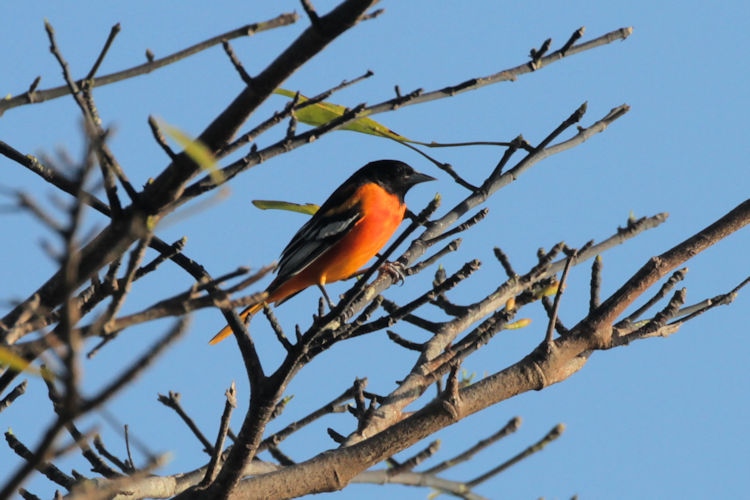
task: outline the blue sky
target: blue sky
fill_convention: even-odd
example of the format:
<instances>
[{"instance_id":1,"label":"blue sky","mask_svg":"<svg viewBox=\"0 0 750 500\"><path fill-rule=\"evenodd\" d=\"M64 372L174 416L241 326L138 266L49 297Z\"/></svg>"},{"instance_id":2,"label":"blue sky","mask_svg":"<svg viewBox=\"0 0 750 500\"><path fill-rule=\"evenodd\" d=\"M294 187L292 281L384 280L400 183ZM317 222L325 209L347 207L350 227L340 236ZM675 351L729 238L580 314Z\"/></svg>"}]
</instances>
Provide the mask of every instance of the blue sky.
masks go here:
<instances>
[{"instance_id":1,"label":"blue sky","mask_svg":"<svg viewBox=\"0 0 750 500\"><path fill-rule=\"evenodd\" d=\"M448 273L474 257L484 261L483 269L450 296L458 303L474 300L494 289L503 275L491 248L501 246L519 272L535 264L535 250L563 240L573 246L608 237L633 213L636 217L669 211L667 223L604 255L603 295L611 293L648 259L690 236L747 198L749 146L745 136L749 100L745 51L750 7L744 2L491 2L380 2L386 13L351 30L284 84L310 96L371 69L375 76L338 94L331 100L349 106L391 98L396 84L404 91L435 89L524 63L529 50L551 37L555 49L576 29L586 25L585 41L626 25L635 28L632 37L564 60L511 82L374 117L407 137L425 141L509 140L519 134L536 143L586 100L589 104L584 127L624 102L632 107L627 115L581 146L543 161L488 201L489 217L465 236L460 253L443 260ZM748 294L742 292L733 305L699 317L670 338L644 341L593 356L585 368L561 384L509 400L441 432L441 460L493 432L516 414L524 419L520 431L445 476L457 480L470 479L536 441L560 421L568 427L560 441L476 489L491 498L725 498L746 496L750 402L746 364ZM236 177L224 197L168 219L156 233L167 242L188 236L185 252L217 276L241 265L257 267L274 261L305 215L257 211L249 200L263 198L320 203L351 171L376 158L399 158L440 181L416 187L406 200L416 210L439 190L445 211L466 195L449 178L413 152L392 142L340 131ZM45 17L55 26L61 47L77 78L86 74L114 22L123 27L100 71L100 75L142 63L148 47L159 57L234 28L302 8L291 0L252 6L245 2L130 2L121 6L95 2L24 2L9 0L0 21L0 95L22 93L38 74L43 89L63 83L42 26ZM190 331L157 365L106 407L151 450L173 452L165 473L189 470L205 463L199 444L155 396L173 389L183 394L183 404L209 437L215 435L227 385L236 379L241 402L249 394L242 363L233 341L209 349L206 342L223 321L216 310L196 313ZM156 72L94 91L103 121L115 130L111 146L133 183L140 187L167 163L152 138L146 122L149 113L195 135L241 90L242 84L219 47ZM369 377L369 391L389 393L415 359L379 334L336 346L304 369L287 391L295 396L282 417L268 427L274 430L338 395L357 377ZM62 148L77 158L82 148L79 114L71 97L8 111L0 119L0 138L22 152L54 156ZM27 215L1 214L6 243L0 248L2 300L23 298L37 288L55 268L38 244L42 238L58 243ZM749 232L744 229L692 260L685 284L690 303L728 291L748 275ZM547 323L537 304L522 313L535 321L527 329L501 334L463 365L468 372L492 373L521 358L541 340ZM93 393L167 328L168 321L127 332L85 366L85 388ZM49 405L43 384L32 379L27 393L0 416L0 425L31 445L48 423ZM304 18L295 25L232 42L251 75L261 69L307 25ZM187 275L168 263L153 277L137 283L124 311L134 311L191 285ZM298 461L332 445L324 427L348 433L354 421L339 414L289 440L283 449ZM476 182L492 169L502 152L491 147L430 151ZM573 268L559 316L571 326L587 311L589 263ZM2 157L2 188L28 191L54 212L49 185ZM319 292L310 290L276 311L285 327L308 322ZM424 498L427 490L352 485L339 498ZM265 321L255 320L251 330L269 367L279 360L281 352ZM395 300L424 292L432 276L427 272L386 293ZM98 425L110 447L123 454L122 438L98 415L81 426ZM14 469L19 462L9 449L0 447L0 471ZM274 96L250 122L254 124L285 103ZM28 488L46 498L52 494L49 483L35 480ZM261 147L283 136L285 125L260 140ZM63 463L84 472L88 467L76 458ZM403 328L399 332L421 342L424 334ZM91 213L86 223L100 228L105 221ZM314 2L322 13L335 2ZM238 430L243 405L232 420Z\"/></svg>"}]
</instances>

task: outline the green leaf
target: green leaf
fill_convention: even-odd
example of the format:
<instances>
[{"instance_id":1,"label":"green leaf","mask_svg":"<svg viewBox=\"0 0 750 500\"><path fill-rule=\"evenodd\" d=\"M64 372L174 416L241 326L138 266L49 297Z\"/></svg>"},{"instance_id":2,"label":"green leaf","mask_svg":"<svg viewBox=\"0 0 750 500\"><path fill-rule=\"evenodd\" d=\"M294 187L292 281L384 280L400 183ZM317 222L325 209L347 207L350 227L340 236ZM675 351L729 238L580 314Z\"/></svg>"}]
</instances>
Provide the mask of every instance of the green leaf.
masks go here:
<instances>
[{"instance_id":1,"label":"green leaf","mask_svg":"<svg viewBox=\"0 0 750 500\"><path fill-rule=\"evenodd\" d=\"M509 324L505 325L504 329L507 330L511 330L520 329L525 327L531 324L532 320L528 318L524 318L526 319L521 319Z\"/></svg>"},{"instance_id":2,"label":"green leaf","mask_svg":"<svg viewBox=\"0 0 750 500\"><path fill-rule=\"evenodd\" d=\"M45 368L40 369L33 366L26 360L6 348L0 347L0 365L5 366L19 372L25 372L32 375L39 376L47 380L53 380L55 377L51 371Z\"/></svg>"},{"instance_id":3,"label":"green leaf","mask_svg":"<svg viewBox=\"0 0 750 500\"><path fill-rule=\"evenodd\" d=\"M453 143L424 142L408 138L370 118L360 117L342 126L341 129L392 139L403 144L408 143L432 148L447 147L475 146L479 145L508 147L511 143L490 141L477 141ZM342 116L348 109L344 106L324 101L320 101L297 110L294 113L298 121L315 127L323 125ZM294 99L296 93L282 88L277 88L273 93ZM304 103L310 99L300 93L298 103Z\"/></svg>"},{"instance_id":4,"label":"green leaf","mask_svg":"<svg viewBox=\"0 0 750 500\"><path fill-rule=\"evenodd\" d=\"M200 168L208 173L215 184L220 184L224 181L224 177L222 173L218 168L212 152L200 141L192 138L187 134L179 129L164 122L159 119L159 125L167 135L180 145L184 151Z\"/></svg>"},{"instance_id":5,"label":"green leaf","mask_svg":"<svg viewBox=\"0 0 750 500\"><path fill-rule=\"evenodd\" d=\"M298 121L317 127L338 118L344 114L347 108L344 106L323 101L305 107L295 111L295 115ZM372 135L389 137L398 141L411 142L417 142L404 137L372 119L364 117L355 120L341 127L341 129L354 131ZM297 93L284 89L278 88L273 92L293 99ZM299 101L301 104L310 99L300 94Z\"/></svg>"},{"instance_id":6,"label":"green leaf","mask_svg":"<svg viewBox=\"0 0 750 500\"><path fill-rule=\"evenodd\" d=\"M289 202L270 200L252 200L252 204L258 208L264 210L283 210L301 213L308 215L312 215L316 213L320 206L310 203L300 204Z\"/></svg>"}]
</instances>

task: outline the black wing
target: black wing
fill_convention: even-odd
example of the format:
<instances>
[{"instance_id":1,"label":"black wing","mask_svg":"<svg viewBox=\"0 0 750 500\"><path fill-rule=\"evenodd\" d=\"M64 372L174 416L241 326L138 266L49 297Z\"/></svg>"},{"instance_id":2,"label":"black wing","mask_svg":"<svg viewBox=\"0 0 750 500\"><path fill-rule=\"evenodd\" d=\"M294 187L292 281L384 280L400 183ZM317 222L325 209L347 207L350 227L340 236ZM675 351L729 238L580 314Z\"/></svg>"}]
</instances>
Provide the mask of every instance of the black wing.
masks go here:
<instances>
[{"instance_id":1,"label":"black wing","mask_svg":"<svg viewBox=\"0 0 750 500\"><path fill-rule=\"evenodd\" d=\"M346 206L337 206L329 210L325 203L315 215L302 226L283 251L279 262L278 275L274 282L280 284L303 270L324 252L345 236L348 232L362 217L361 206L358 200L352 198Z\"/></svg>"}]
</instances>

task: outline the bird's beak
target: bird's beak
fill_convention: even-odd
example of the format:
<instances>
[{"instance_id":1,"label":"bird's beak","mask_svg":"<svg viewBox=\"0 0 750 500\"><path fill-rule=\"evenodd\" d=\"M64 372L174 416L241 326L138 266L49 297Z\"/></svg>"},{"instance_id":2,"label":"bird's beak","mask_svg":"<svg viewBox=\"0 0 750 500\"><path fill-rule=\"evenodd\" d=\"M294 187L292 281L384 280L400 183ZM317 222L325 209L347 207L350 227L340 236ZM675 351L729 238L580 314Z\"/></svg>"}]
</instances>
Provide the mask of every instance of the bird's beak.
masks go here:
<instances>
[{"instance_id":1,"label":"bird's beak","mask_svg":"<svg viewBox=\"0 0 750 500\"><path fill-rule=\"evenodd\" d=\"M429 181L438 180L431 176L419 172L415 172L409 177L408 181L410 185L414 185L420 183Z\"/></svg>"}]
</instances>

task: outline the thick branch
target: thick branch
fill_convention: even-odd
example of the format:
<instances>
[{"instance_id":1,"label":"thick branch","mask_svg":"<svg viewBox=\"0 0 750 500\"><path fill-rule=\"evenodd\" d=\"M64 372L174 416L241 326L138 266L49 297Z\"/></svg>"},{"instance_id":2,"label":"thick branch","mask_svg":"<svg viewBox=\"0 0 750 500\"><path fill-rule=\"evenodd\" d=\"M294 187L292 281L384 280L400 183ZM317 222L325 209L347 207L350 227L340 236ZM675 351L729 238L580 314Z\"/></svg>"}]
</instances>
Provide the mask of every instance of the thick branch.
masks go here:
<instances>
[{"instance_id":1,"label":"thick branch","mask_svg":"<svg viewBox=\"0 0 750 500\"><path fill-rule=\"evenodd\" d=\"M667 273L702 251L750 223L750 198L739 205L720 219L676 246L660 255L652 258L631 278L618 290L603 303L586 319L573 328L576 333L591 334L598 333L603 334L599 345L605 347L611 339L611 330L605 327L611 325L622 312L637 298Z\"/></svg>"}]
</instances>

